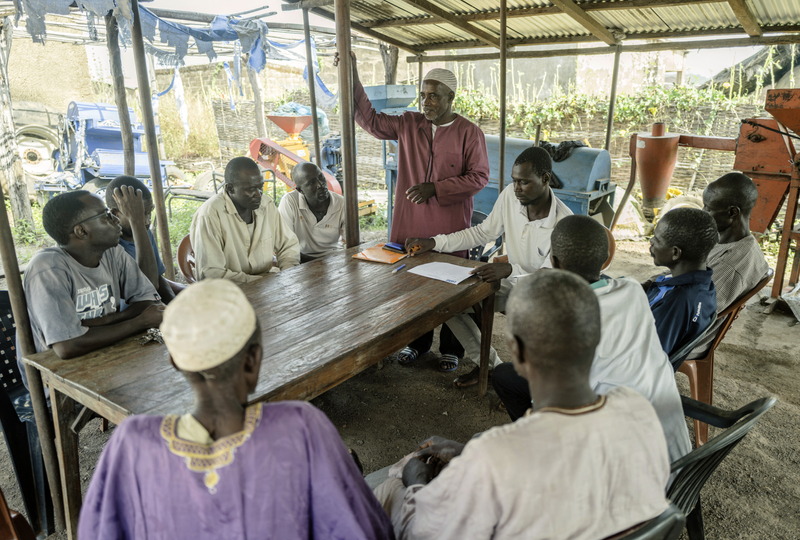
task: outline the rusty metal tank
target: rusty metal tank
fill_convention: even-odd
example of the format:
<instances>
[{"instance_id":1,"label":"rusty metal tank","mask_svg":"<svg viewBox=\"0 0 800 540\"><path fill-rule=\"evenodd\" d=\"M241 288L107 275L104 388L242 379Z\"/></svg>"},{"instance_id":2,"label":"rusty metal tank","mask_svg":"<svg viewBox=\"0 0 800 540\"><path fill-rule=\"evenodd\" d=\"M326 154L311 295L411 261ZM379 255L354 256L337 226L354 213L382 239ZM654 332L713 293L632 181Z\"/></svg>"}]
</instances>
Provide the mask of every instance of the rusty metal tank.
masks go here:
<instances>
[{"instance_id":1,"label":"rusty metal tank","mask_svg":"<svg viewBox=\"0 0 800 540\"><path fill-rule=\"evenodd\" d=\"M636 158L640 184L643 198L643 215L652 222L655 213L654 210L663 207L673 172L677 162L678 143L680 135L676 133L667 133L665 123L654 123L651 133L638 133L636 144Z\"/></svg>"}]
</instances>

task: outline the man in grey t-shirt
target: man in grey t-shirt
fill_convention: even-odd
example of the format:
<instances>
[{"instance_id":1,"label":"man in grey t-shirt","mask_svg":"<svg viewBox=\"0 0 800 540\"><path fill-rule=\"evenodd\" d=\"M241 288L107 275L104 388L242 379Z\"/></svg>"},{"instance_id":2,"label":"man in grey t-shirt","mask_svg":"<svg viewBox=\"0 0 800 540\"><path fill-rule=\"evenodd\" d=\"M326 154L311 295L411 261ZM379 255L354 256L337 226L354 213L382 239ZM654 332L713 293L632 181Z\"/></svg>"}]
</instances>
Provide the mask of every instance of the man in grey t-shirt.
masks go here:
<instances>
[{"instance_id":1,"label":"man in grey t-shirt","mask_svg":"<svg viewBox=\"0 0 800 540\"><path fill-rule=\"evenodd\" d=\"M52 347L58 356L64 359L82 355L117 342L129 336L160 325L163 307L155 288L119 244L121 229L118 219L112 215L100 198L86 191L79 190L62 194L49 201L43 209L43 225L48 234L58 243L57 247L45 248L34 256L27 268L23 282L36 350L40 352ZM124 300L130 307L124 311L120 311L120 300Z\"/></svg>"}]
</instances>

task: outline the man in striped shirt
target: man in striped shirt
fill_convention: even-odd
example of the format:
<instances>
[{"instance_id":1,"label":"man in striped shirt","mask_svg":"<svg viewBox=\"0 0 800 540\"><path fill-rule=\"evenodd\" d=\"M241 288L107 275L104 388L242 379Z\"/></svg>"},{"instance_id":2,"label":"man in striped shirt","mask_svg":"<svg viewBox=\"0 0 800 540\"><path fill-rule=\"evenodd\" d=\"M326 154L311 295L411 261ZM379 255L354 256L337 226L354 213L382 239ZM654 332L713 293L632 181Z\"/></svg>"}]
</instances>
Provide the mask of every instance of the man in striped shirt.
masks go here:
<instances>
[{"instance_id":1,"label":"man in striped shirt","mask_svg":"<svg viewBox=\"0 0 800 540\"><path fill-rule=\"evenodd\" d=\"M716 288L717 314L721 313L740 297L754 288L767 274L769 267L757 241L750 231L749 224L751 213L758 198L758 190L750 178L740 172L733 172L724 175L708 185L703 194L704 210L714 218L719 234L719 242L709 253L707 264L713 271L712 279ZM717 319L713 326L688 358L701 358L705 355L723 323L724 319Z\"/></svg>"}]
</instances>

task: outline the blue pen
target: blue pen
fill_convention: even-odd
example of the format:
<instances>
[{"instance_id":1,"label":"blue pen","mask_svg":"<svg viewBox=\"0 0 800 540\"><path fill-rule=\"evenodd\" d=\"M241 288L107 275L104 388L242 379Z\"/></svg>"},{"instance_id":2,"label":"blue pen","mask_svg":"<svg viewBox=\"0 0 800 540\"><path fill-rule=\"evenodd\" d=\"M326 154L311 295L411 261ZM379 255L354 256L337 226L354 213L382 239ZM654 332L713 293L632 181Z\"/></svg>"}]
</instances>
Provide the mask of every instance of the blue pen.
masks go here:
<instances>
[{"instance_id":1,"label":"blue pen","mask_svg":"<svg viewBox=\"0 0 800 540\"><path fill-rule=\"evenodd\" d=\"M402 265L398 267L392 271L392 274L396 274L398 272L406 266L407 265L403 264Z\"/></svg>"}]
</instances>

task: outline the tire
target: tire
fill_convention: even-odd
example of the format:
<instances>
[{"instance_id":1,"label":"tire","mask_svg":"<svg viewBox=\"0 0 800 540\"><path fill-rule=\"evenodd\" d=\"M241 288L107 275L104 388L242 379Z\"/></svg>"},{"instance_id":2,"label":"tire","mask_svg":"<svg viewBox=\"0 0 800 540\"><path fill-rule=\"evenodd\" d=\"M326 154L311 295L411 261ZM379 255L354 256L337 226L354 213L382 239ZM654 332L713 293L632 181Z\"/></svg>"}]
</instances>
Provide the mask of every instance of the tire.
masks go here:
<instances>
[{"instance_id":1,"label":"tire","mask_svg":"<svg viewBox=\"0 0 800 540\"><path fill-rule=\"evenodd\" d=\"M166 171L167 179L172 181L172 183L176 183L186 184L187 182L184 174L181 169L176 166L171 165L166 167Z\"/></svg>"}]
</instances>

